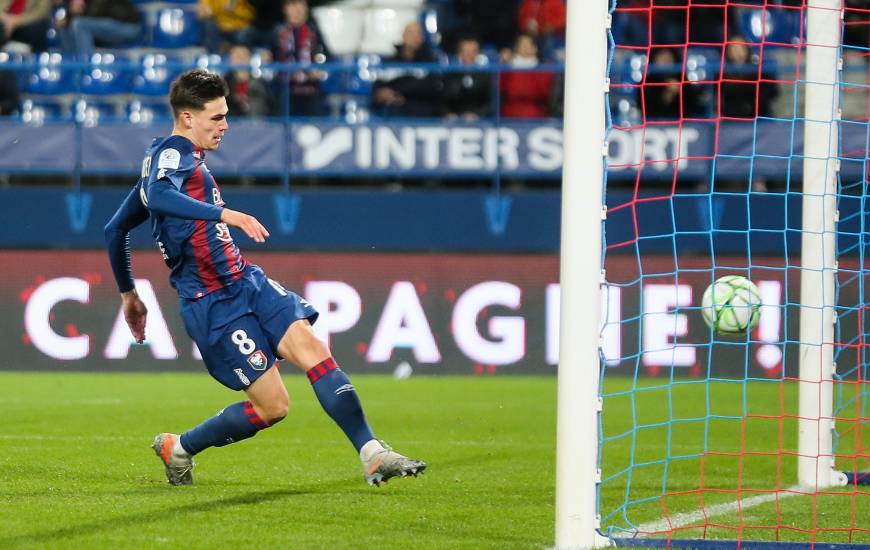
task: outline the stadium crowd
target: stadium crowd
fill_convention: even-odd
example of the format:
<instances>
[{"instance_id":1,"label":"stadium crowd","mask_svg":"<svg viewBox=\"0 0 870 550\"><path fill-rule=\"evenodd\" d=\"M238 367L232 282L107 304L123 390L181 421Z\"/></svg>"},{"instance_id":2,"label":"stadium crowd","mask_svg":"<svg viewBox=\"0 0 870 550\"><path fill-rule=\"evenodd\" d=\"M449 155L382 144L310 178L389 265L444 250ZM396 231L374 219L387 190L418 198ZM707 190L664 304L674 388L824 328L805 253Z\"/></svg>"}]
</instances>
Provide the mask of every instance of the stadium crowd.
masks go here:
<instances>
[{"instance_id":1,"label":"stadium crowd","mask_svg":"<svg viewBox=\"0 0 870 550\"><path fill-rule=\"evenodd\" d=\"M223 72L230 84L232 116L314 116L342 114L330 97L346 91L347 81L361 79L335 68L337 64L351 65L361 56L374 67L385 65L383 69L371 71L357 91L367 94L364 102L373 115L390 116L479 118L497 115L512 117L558 117L562 108L554 104L554 87L565 40L565 0L474 1L396 2L402 24L394 29L398 44L372 53L361 46L350 52L341 44L337 53L329 46L341 39L323 32L311 8L334 6L342 3L299 0L205 0L169 3L126 0L0 0L0 45L5 53L0 62L18 62L18 70L2 70L2 115L19 113L24 98L78 92L74 84L46 94L20 66L27 63L42 64L41 52L57 52L51 63L77 63L83 74L90 69L94 54L111 53L113 58L101 58L103 72L112 71L105 59L131 63L159 54L193 65L200 59L215 60L209 68ZM168 29L185 37L162 41L157 37ZM400 64L431 64L427 70L405 70ZM344 17L373 17L365 10L351 10ZM281 70L278 64L311 66L305 70ZM333 74L316 66L331 63ZM528 71L543 63L547 70ZM171 15L164 12L166 5L176 9ZM256 70L271 64L278 70ZM504 63L504 72L491 68ZM138 92L128 87L118 93ZM512 66L524 72L508 72Z\"/></svg>"},{"instance_id":2,"label":"stadium crowd","mask_svg":"<svg viewBox=\"0 0 870 550\"><path fill-rule=\"evenodd\" d=\"M365 118L351 117L347 107L362 104L365 116L442 117L473 119L484 117L536 118L561 116L566 0L396 0L392 30L380 40L395 38L395 45L367 47L368 35L349 47L345 42L351 18L363 18L368 26L377 11L349 7L354 3L304 0L177 0L173 3L132 0L0 0L0 45L7 54L0 60L42 63L39 52L58 52L63 62L80 62L86 71L94 53L114 52L116 61L140 65L140 72L164 58L223 72L230 84L232 116L346 116L351 123ZM625 117L665 120L688 118L773 116L778 89L775 59L762 51L756 23L749 16L760 14L748 1L737 7L724 0L712 0L698 7L685 0L622 0L614 16L613 31L618 46L612 74L614 107ZM44 92L24 70L0 72L0 115L20 114L25 98L44 99ZM799 0L781 0L763 3L779 34L765 40L794 41ZM867 25L847 25L847 42L867 45ZM699 77L691 68L699 62L716 68ZM847 0L848 7L870 6L868 0ZM129 85L114 92L136 95L139 90ZM305 70L282 70L280 64L304 65ZM50 93L77 92L74 84ZM847 24L860 11L846 11ZM423 64L425 69L401 67L406 64Z\"/></svg>"}]
</instances>

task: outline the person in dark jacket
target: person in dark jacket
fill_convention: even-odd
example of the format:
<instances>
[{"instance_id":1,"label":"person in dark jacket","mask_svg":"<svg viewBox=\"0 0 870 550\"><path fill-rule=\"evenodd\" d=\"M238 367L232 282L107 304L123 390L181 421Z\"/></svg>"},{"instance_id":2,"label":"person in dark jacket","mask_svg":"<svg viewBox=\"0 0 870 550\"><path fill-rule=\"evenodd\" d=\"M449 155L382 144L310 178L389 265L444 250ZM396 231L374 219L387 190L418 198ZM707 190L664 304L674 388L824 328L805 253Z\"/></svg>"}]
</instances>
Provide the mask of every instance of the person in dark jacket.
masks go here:
<instances>
[{"instance_id":1,"label":"person in dark jacket","mask_svg":"<svg viewBox=\"0 0 870 550\"><path fill-rule=\"evenodd\" d=\"M16 75L14 71L0 71L0 116L8 116L16 113L19 108L19 93L17 83Z\"/></svg>"},{"instance_id":2,"label":"person in dark jacket","mask_svg":"<svg viewBox=\"0 0 870 550\"><path fill-rule=\"evenodd\" d=\"M239 41L251 49L259 48L272 49L276 39L278 27L284 19L283 3L279 0L247 0L254 10L254 17L252 22L247 28L240 30Z\"/></svg>"},{"instance_id":3,"label":"person in dark jacket","mask_svg":"<svg viewBox=\"0 0 870 550\"><path fill-rule=\"evenodd\" d=\"M331 55L314 20L310 19L307 0L283 0L285 24L278 28L276 41L272 49L274 58L277 62L305 65L312 65L326 62ZM323 114L324 103L320 91L321 72L314 70L298 70L288 73L283 71L281 81L289 87L289 114L297 116L318 116Z\"/></svg>"},{"instance_id":4,"label":"person in dark jacket","mask_svg":"<svg viewBox=\"0 0 870 550\"><path fill-rule=\"evenodd\" d=\"M440 115L442 111L440 101L442 87L442 81L439 76L424 70L411 71L394 68L380 71L378 80L373 87L372 96L375 110L382 116L431 117ZM383 60L384 64L409 63L435 63L436 58L429 48L424 44L422 28L417 21L407 23L403 33L403 42L397 46L396 56Z\"/></svg>"},{"instance_id":5,"label":"person in dark jacket","mask_svg":"<svg viewBox=\"0 0 870 550\"><path fill-rule=\"evenodd\" d=\"M245 45L234 45L229 52L229 63L234 67L223 76L228 86L229 94L226 98L230 117L260 117L269 116L271 109L271 100L266 83L260 78L253 76L248 68L251 60L251 52Z\"/></svg>"},{"instance_id":6,"label":"person in dark jacket","mask_svg":"<svg viewBox=\"0 0 870 550\"><path fill-rule=\"evenodd\" d=\"M141 14L129 0L69 0L67 7L67 17L57 23L62 29L62 41L65 51L85 58L94 51L96 45L105 46L114 46L131 43L141 35Z\"/></svg>"},{"instance_id":7,"label":"person in dark jacket","mask_svg":"<svg viewBox=\"0 0 870 550\"><path fill-rule=\"evenodd\" d=\"M773 116L773 103L779 93L778 85L774 81L776 76L759 68L758 59L753 56L748 44L740 37L730 38L725 50L725 68L719 95L720 117L748 119Z\"/></svg>"},{"instance_id":8,"label":"person in dark jacket","mask_svg":"<svg viewBox=\"0 0 870 550\"><path fill-rule=\"evenodd\" d=\"M444 108L444 114L451 119L459 117L470 121L491 115L492 105L492 74L474 70L478 63L478 58L480 54L480 45L477 38L471 35L465 35L459 38L457 49L457 62L467 69L461 72L452 72L444 75L444 90L443 94Z\"/></svg>"}]
</instances>

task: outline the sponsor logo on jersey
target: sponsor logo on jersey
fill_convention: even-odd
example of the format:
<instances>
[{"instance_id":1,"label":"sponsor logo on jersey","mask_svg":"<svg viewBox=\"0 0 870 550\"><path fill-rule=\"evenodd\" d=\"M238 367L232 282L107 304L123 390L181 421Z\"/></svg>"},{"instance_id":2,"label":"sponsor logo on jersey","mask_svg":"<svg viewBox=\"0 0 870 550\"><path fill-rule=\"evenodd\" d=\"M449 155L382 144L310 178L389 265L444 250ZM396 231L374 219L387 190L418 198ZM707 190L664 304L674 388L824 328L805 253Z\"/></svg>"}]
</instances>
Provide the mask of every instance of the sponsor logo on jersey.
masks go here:
<instances>
[{"instance_id":1,"label":"sponsor logo on jersey","mask_svg":"<svg viewBox=\"0 0 870 550\"><path fill-rule=\"evenodd\" d=\"M158 168L178 169L180 164L181 156L180 152L176 149L168 148L161 152L158 159Z\"/></svg>"},{"instance_id":2,"label":"sponsor logo on jersey","mask_svg":"<svg viewBox=\"0 0 870 550\"><path fill-rule=\"evenodd\" d=\"M257 350L248 357L248 362L252 368L258 371L264 371L268 365L267 358L263 351Z\"/></svg>"},{"instance_id":3,"label":"sponsor logo on jersey","mask_svg":"<svg viewBox=\"0 0 870 550\"><path fill-rule=\"evenodd\" d=\"M355 389L352 384L348 383L347 383L335 390L334 394L336 395L340 395L341 393L350 392L354 391Z\"/></svg>"},{"instance_id":4,"label":"sponsor logo on jersey","mask_svg":"<svg viewBox=\"0 0 870 550\"><path fill-rule=\"evenodd\" d=\"M222 206L225 204L223 200L222 199L220 191L217 187L212 188L213 199L213 203L218 206Z\"/></svg>"},{"instance_id":5,"label":"sponsor logo on jersey","mask_svg":"<svg viewBox=\"0 0 870 550\"><path fill-rule=\"evenodd\" d=\"M166 175L166 169L164 168L160 168L157 174L157 180L164 178Z\"/></svg>"},{"instance_id":6,"label":"sponsor logo on jersey","mask_svg":"<svg viewBox=\"0 0 870 550\"><path fill-rule=\"evenodd\" d=\"M242 369L234 369L234 371L237 375L242 383L246 386L249 386L251 382L250 381L244 373Z\"/></svg>"}]
</instances>

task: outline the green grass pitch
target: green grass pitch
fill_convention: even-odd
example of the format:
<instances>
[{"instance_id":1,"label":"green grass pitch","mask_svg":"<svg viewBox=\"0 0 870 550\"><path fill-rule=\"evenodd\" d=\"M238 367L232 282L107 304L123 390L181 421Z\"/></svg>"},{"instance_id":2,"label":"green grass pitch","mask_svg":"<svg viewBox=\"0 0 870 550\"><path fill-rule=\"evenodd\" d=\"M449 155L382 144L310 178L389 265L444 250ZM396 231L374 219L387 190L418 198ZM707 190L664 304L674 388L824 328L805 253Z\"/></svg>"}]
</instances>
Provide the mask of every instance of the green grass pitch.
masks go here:
<instances>
[{"instance_id":1,"label":"green grass pitch","mask_svg":"<svg viewBox=\"0 0 870 550\"><path fill-rule=\"evenodd\" d=\"M353 377L375 432L404 453L428 460L429 470L417 479L395 480L378 488L365 485L354 450L319 407L305 377L291 372L284 377L291 395L291 413L285 421L250 440L200 454L193 487L169 487L149 444L158 431L185 429L241 397L216 385L206 374L0 374L0 548L325 548L544 548L553 545L555 413L556 380L548 377L415 377L402 381L380 376ZM670 515L698 509L698 495L658 498L663 487L669 492L698 488L701 458L673 458L665 475L661 457L691 456L703 443L702 422L694 421L708 397L723 417L742 408L744 394L761 410L781 407L774 383L671 386L644 390L633 397L613 397L605 400L605 434L634 434L612 441L605 449L601 510L614 525L660 521L664 505ZM708 537L736 538L741 513L744 523L767 525L870 528L870 503L864 494L796 497L710 518L723 528L708 529ZM704 458L704 487L736 488L739 470L741 488L769 488L776 485L776 459L733 460L711 457ZM769 449L779 432L771 423L711 422L708 440L724 450L739 448L741 423L748 434L746 451ZM788 530L743 532L744 538L810 540L805 532ZM704 493L704 506L735 501L736 493ZM628 388L630 380L608 380L608 393ZM845 543L847 532L824 533L818 538ZM670 442L658 422L674 417ZM851 530L852 542L870 542L866 533ZM648 427L632 433L632 414ZM792 475L788 459L779 466L784 476ZM701 535L691 530L683 533L687 538Z\"/></svg>"}]
</instances>

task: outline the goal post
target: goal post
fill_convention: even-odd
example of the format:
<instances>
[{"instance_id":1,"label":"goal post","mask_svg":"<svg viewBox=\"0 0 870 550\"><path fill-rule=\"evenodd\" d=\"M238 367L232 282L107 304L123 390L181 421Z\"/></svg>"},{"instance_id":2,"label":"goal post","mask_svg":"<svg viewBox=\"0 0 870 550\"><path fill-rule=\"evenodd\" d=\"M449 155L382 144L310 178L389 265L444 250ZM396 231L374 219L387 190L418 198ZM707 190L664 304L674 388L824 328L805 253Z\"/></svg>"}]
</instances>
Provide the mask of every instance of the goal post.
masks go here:
<instances>
[{"instance_id":1,"label":"goal post","mask_svg":"<svg viewBox=\"0 0 870 550\"><path fill-rule=\"evenodd\" d=\"M870 546L870 447L865 443L870 405L870 296L865 257L870 248L870 10L838 0L748 0L737 2L571 1L567 3L561 241L555 509L555 548L564 549L616 546L718 548L796 543L795 548ZM758 328L726 336L703 322L701 311L703 290L724 275L739 275L756 283L761 301ZM724 110L736 85L754 86L754 112ZM868 44L850 43L843 28L848 10L862 14ZM665 102L676 97L677 113L650 115L652 98ZM708 26L711 12L723 22L719 39L709 27L693 33L693 16ZM691 112L686 106L692 97L706 97L708 112ZM776 86L785 100L775 109L765 96ZM680 22L676 31L655 36L667 20ZM860 106L843 98L857 90L866 96ZM631 39L611 17L635 25ZM747 58L733 62L742 47ZM755 186L766 177L771 186Z\"/></svg>"},{"instance_id":2,"label":"goal post","mask_svg":"<svg viewBox=\"0 0 870 550\"><path fill-rule=\"evenodd\" d=\"M832 450L834 323L836 260L836 233L839 95L841 59L840 36L842 0L809 0L807 4L804 139L800 304L798 484L805 489L822 489L837 484Z\"/></svg>"},{"instance_id":3,"label":"goal post","mask_svg":"<svg viewBox=\"0 0 870 550\"><path fill-rule=\"evenodd\" d=\"M591 548L607 542L598 533L596 488L598 456L594 442L598 441L600 280L602 272L602 226L605 141L605 112L608 4L603 0L590 2L567 2L567 35L565 71L564 149L566 153L563 168L561 217L560 310L560 359L558 367L555 542L558 549Z\"/></svg>"}]
</instances>

